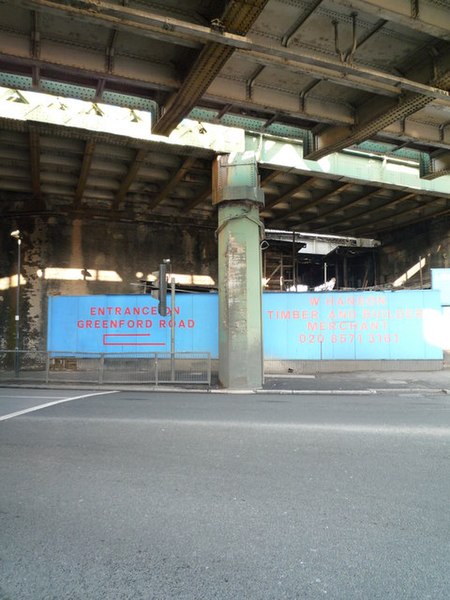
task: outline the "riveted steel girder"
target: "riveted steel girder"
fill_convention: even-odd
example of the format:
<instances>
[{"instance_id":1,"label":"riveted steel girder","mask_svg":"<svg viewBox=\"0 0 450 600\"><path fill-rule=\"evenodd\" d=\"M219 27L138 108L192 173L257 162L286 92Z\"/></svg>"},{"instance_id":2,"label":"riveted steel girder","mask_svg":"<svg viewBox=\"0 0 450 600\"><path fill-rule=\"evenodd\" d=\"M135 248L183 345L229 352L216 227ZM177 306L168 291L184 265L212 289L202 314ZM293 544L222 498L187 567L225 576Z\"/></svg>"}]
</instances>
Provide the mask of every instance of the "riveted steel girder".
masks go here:
<instances>
[{"instance_id":1,"label":"riveted steel girder","mask_svg":"<svg viewBox=\"0 0 450 600\"><path fill-rule=\"evenodd\" d=\"M255 149L259 166L292 171L307 176L327 176L344 180L358 182L370 182L370 185L395 188L400 186L405 189L413 189L418 193L422 192L450 197L450 176L444 176L432 181L425 180L420 178L419 164L398 165L393 169L386 157L375 157L356 152L338 152L317 161L306 160L303 155L303 144L299 142L289 142L285 140L276 140L253 134L246 134L246 149Z\"/></svg>"},{"instance_id":2,"label":"riveted steel girder","mask_svg":"<svg viewBox=\"0 0 450 600\"><path fill-rule=\"evenodd\" d=\"M376 15L418 31L450 41L450 21L448 17L448 6L443 2L435 2L432 0L416 0L416 9L413 10L412 0L340 0L340 3L353 9Z\"/></svg>"},{"instance_id":3,"label":"riveted steel girder","mask_svg":"<svg viewBox=\"0 0 450 600\"><path fill-rule=\"evenodd\" d=\"M81 0L78 6L69 5L57 0L16 0L17 5L35 10L48 11L58 14L63 13L90 22L131 32L137 35L170 41L198 49L203 44L216 44L233 49L258 64L275 66L306 73L319 79L325 79L346 86L351 86L393 96L399 96L403 90L423 94L435 98L446 99L447 95L437 87L380 70L349 63L342 63L339 59L305 49L300 53L297 49L292 50L281 45L268 42L264 45L256 42L242 34L238 35L226 31L219 33L210 28L169 18L143 11L98 0ZM268 0L260 0L247 4L251 9L261 11ZM196 71L201 71L203 67L197 62L192 68ZM229 31L234 30L229 25Z\"/></svg>"},{"instance_id":4,"label":"riveted steel girder","mask_svg":"<svg viewBox=\"0 0 450 600\"><path fill-rule=\"evenodd\" d=\"M41 196L40 167L40 133L31 125L29 130L30 150L30 155L31 175L33 195L35 201L40 202Z\"/></svg>"},{"instance_id":5,"label":"riveted steel girder","mask_svg":"<svg viewBox=\"0 0 450 600\"><path fill-rule=\"evenodd\" d=\"M186 174L187 172L192 166L196 160L196 157L189 156L185 159L180 167L170 180L164 187L155 197L151 199L147 206L149 210L153 209L167 198L171 192L180 181Z\"/></svg>"},{"instance_id":6,"label":"riveted steel girder","mask_svg":"<svg viewBox=\"0 0 450 600\"><path fill-rule=\"evenodd\" d=\"M90 170L95 149L96 143L91 140L86 140L84 154L78 182L74 198L74 208L79 208L82 200Z\"/></svg>"},{"instance_id":7,"label":"riveted steel girder","mask_svg":"<svg viewBox=\"0 0 450 600\"><path fill-rule=\"evenodd\" d=\"M412 93L407 93L400 102L380 114L378 109L376 115L358 127L352 129L343 127L337 128L331 128L316 136L314 141L315 149L308 149L304 158L311 160L317 160L334 152L337 152L352 145L357 144L373 136L388 126L417 112L429 104L432 99L424 95ZM450 86L450 71L436 81L436 85L441 89L447 90Z\"/></svg>"},{"instance_id":8,"label":"riveted steel girder","mask_svg":"<svg viewBox=\"0 0 450 600\"><path fill-rule=\"evenodd\" d=\"M222 45L215 42L208 42L203 49L180 88L169 100L163 110L163 114L153 128L153 133L167 136L190 111L204 94L210 85L234 51L232 47ZM226 30L244 35L247 33L269 0L253 0L252 4L233 2L228 4L222 19L222 23Z\"/></svg>"},{"instance_id":9,"label":"riveted steel girder","mask_svg":"<svg viewBox=\"0 0 450 600\"><path fill-rule=\"evenodd\" d=\"M430 180L450 174L450 152L445 152L440 155L436 157L431 159L425 167L422 163L421 165L421 177L425 179Z\"/></svg>"}]
</instances>

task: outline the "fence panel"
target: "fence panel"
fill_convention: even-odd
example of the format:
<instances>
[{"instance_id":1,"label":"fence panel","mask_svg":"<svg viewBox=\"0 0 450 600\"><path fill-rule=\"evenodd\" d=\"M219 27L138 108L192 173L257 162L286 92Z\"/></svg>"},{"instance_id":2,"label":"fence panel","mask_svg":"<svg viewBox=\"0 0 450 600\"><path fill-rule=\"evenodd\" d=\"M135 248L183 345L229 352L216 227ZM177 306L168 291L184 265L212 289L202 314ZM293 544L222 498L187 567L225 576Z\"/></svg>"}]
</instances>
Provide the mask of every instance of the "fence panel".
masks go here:
<instances>
[{"instance_id":1,"label":"fence panel","mask_svg":"<svg viewBox=\"0 0 450 600\"><path fill-rule=\"evenodd\" d=\"M104 385L119 384L163 384L170 383L211 385L211 357L209 352L157 353L134 353L100 354L28 351L0 351L0 382L23 382L72 383L87 383Z\"/></svg>"},{"instance_id":2,"label":"fence panel","mask_svg":"<svg viewBox=\"0 0 450 600\"><path fill-rule=\"evenodd\" d=\"M0 351L0 381L14 381L18 379L21 381L42 382L46 382L48 367L48 353L43 351L17 351Z\"/></svg>"}]
</instances>

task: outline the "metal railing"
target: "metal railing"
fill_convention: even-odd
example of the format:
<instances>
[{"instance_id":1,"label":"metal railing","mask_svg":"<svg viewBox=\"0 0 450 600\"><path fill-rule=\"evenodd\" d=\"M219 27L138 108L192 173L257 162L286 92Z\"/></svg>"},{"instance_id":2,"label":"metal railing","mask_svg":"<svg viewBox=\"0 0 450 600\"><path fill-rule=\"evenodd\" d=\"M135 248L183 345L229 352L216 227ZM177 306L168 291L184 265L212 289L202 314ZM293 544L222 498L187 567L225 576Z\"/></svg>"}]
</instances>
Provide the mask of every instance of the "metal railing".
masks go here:
<instances>
[{"instance_id":1,"label":"metal railing","mask_svg":"<svg viewBox=\"0 0 450 600\"><path fill-rule=\"evenodd\" d=\"M157 385L170 383L211 385L211 357L209 352L199 352L105 353L100 354L59 352L0 350L0 382L80 383L105 384L152 384Z\"/></svg>"}]
</instances>

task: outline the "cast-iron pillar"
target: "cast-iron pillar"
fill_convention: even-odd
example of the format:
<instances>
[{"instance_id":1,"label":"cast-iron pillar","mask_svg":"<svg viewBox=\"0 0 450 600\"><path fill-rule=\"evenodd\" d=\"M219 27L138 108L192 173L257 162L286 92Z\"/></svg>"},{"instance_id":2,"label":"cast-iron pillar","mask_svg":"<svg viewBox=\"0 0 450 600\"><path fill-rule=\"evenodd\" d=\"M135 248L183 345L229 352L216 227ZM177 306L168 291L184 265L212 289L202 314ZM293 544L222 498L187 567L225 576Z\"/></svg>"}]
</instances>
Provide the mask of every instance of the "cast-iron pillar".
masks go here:
<instances>
[{"instance_id":1,"label":"cast-iron pillar","mask_svg":"<svg viewBox=\"0 0 450 600\"><path fill-rule=\"evenodd\" d=\"M218 204L218 225L219 325L219 381L223 387L233 389L257 389L263 386L262 294L261 242L263 226L259 218L259 208L264 202L264 196L259 184L256 161L254 153L240 153L224 156L219 156L216 161L213 173L213 202Z\"/></svg>"}]
</instances>

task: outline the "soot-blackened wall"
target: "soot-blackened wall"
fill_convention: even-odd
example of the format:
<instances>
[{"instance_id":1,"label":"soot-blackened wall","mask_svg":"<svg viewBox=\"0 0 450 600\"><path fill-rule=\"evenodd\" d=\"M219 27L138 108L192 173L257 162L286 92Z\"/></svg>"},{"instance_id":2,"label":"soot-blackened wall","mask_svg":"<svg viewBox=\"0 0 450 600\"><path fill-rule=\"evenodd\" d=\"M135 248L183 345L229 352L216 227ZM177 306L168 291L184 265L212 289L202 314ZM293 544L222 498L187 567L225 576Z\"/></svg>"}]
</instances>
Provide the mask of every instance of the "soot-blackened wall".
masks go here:
<instances>
[{"instance_id":1,"label":"soot-blackened wall","mask_svg":"<svg viewBox=\"0 0 450 600\"><path fill-rule=\"evenodd\" d=\"M61 216L47 217L22 217L14 219L4 219L1 226L0 284L0 348L12 350L15 346L15 329L17 256L18 252L16 239L10 237L10 232L19 228L23 237L21 248L20 327L22 349L45 349L47 322L47 295L119 294L142 293L144 287L138 282L158 269L159 263L166 258L171 258L173 272L192 275L208 275L217 283L217 248L213 228L180 226L168 223L138 223L103 221L84 218L69 218Z\"/></svg>"},{"instance_id":2,"label":"soot-blackened wall","mask_svg":"<svg viewBox=\"0 0 450 600\"><path fill-rule=\"evenodd\" d=\"M425 289L431 287L431 268L450 268L450 217L443 217L439 220L423 223L397 230L379 237L382 242L379 254L379 269L378 284L390 284L403 277L402 287L420 288L421 286Z\"/></svg>"}]
</instances>

